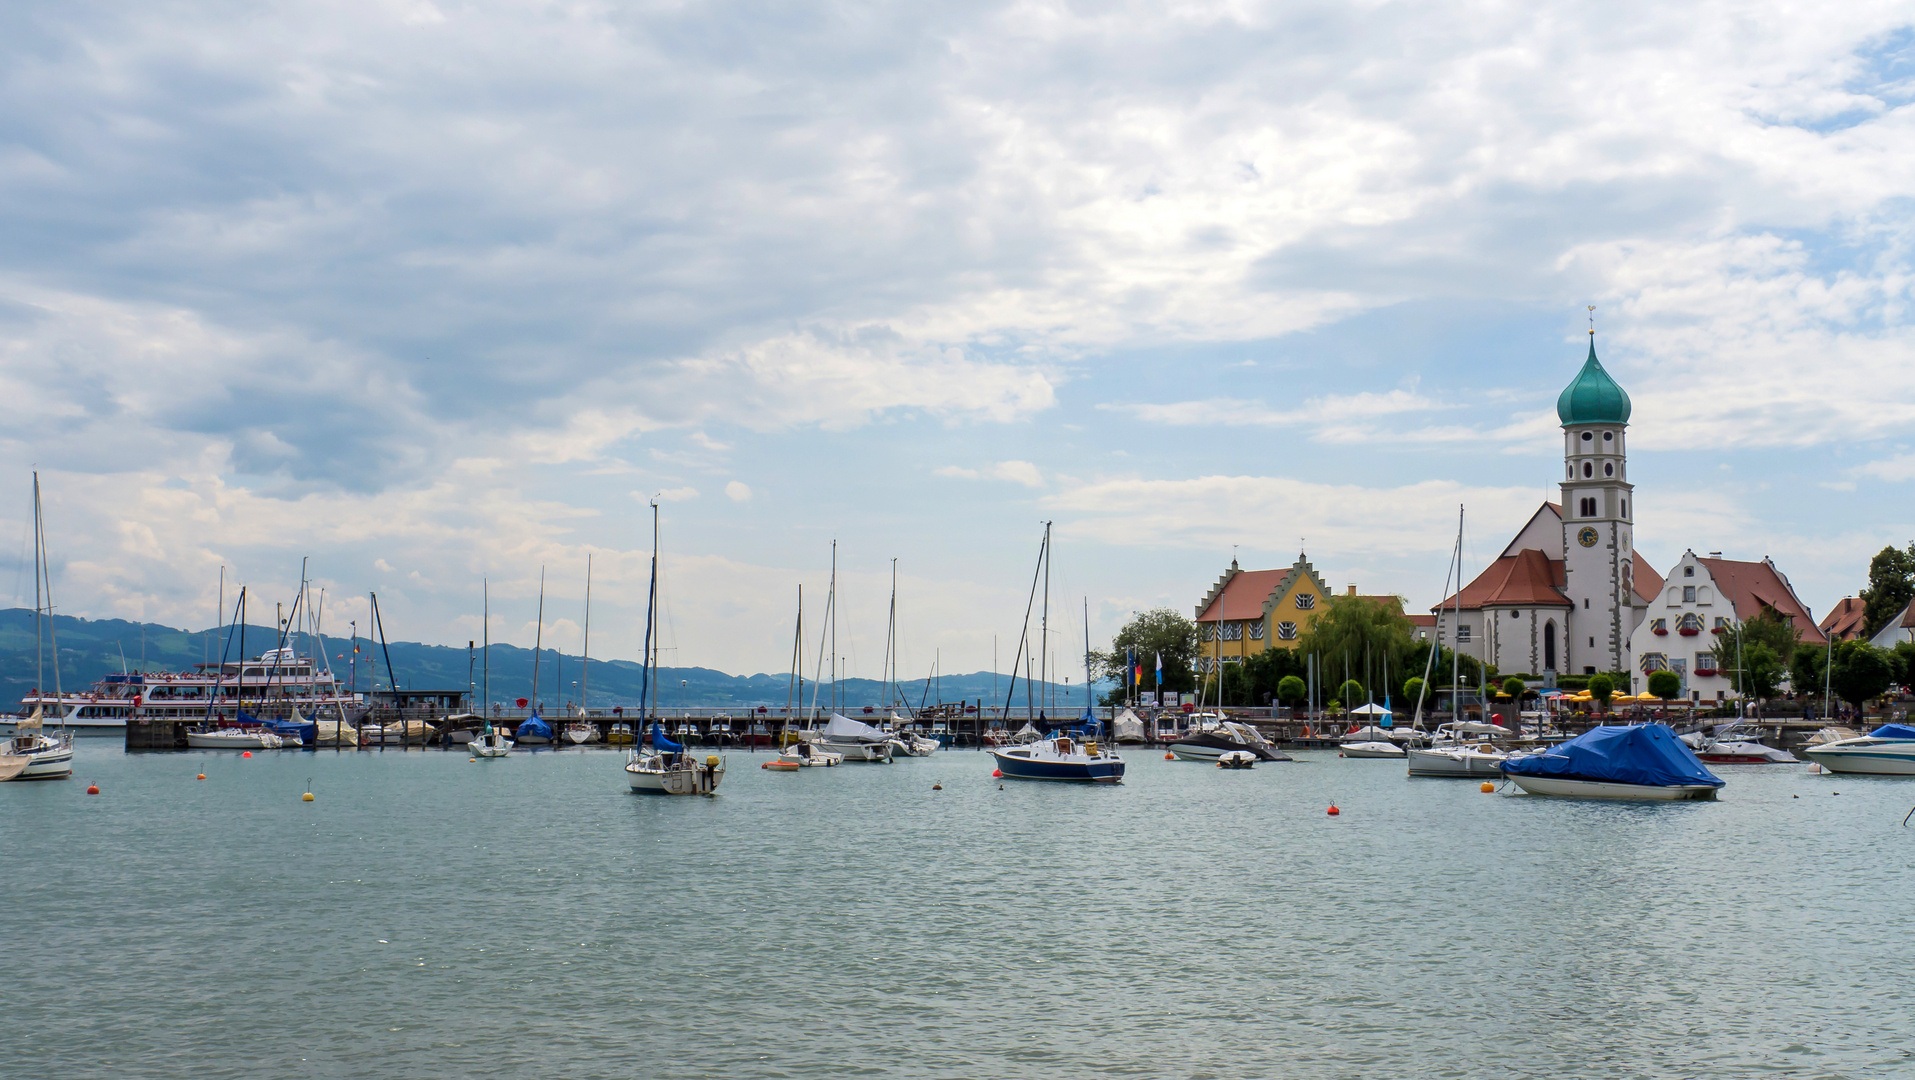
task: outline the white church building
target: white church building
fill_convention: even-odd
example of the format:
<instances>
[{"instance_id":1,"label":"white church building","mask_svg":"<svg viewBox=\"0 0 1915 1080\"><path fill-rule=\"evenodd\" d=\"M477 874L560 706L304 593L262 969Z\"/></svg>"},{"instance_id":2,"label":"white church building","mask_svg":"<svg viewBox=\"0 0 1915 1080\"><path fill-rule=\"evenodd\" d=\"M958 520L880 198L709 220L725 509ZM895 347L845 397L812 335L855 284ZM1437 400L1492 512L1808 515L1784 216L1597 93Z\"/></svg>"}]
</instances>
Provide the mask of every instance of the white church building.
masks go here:
<instances>
[{"instance_id":1,"label":"white church building","mask_svg":"<svg viewBox=\"0 0 1915 1080\"><path fill-rule=\"evenodd\" d=\"M1715 654L1719 628L1772 608L1794 622L1804 643L1825 644L1826 638L1773 561L1747 562L1686 554L1666 582L1633 547L1633 485L1628 481L1626 446L1631 402L1596 358L1593 330L1587 360L1556 403L1563 433L1564 465L1560 503L1545 502L1489 566L1459 592L1434 607L1438 640L1503 672L1542 676L1628 671L1631 693L1642 693L1651 670L1672 670L1682 677L1684 695L1697 702L1729 698L1729 662Z\"/></svg>"}]
</instances>

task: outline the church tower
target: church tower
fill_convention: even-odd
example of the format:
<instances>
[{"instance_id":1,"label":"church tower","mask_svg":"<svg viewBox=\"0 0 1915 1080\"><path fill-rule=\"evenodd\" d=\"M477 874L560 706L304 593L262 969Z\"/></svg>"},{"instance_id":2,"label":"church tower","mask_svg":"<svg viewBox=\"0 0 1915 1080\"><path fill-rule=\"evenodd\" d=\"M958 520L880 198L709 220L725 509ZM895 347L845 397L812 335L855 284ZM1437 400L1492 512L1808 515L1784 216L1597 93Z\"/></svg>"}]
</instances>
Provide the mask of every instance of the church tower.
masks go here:
<instances>
[{"instance_id":1,"label":"church tower","mask_svg":"<svg viewBox=\"0 0 1915 1080\"><path fill-rule=\"evenodd\" d=\"M1565 636L1564 672L1628 671L1627 649L1635 614L1632 490L1626 471L1626 427L1632 410L1629 397L1597 361L1592 329L1587 360L1576 377L1561 393L1557 407L1565 438L1565 478L1561 487L1566 579L1564 590L1573 606Z\"/></svg>"}]
</instances>

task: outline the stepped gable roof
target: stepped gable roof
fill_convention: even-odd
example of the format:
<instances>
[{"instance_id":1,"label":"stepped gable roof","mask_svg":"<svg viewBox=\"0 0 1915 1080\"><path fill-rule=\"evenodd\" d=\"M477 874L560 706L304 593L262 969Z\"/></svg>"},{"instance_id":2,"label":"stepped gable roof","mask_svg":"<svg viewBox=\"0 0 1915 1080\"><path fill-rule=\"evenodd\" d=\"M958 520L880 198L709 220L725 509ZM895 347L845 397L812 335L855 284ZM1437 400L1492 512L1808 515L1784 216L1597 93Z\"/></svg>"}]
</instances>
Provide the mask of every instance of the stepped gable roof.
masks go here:
<instances>
[{"instance_id":1,"label":"stepped gable roof","mask_svg":"<svg viewBox=\"0 0 1915 1080\"><path fill-rule=\"evenodd\" d=\"M1278 570L1242 571L1234 559L1230 567L1197 608L1196 622L1254 620L1264 618L1275 599L1287 592L1301 575L1308 575L1318 593L1327 598L1332 594L1301 552L1298 559L1290 568Z\"/></svg>"},{"instance_id":2,"label":"stepped gable roof","mask_svg":"<svg viewBox=\"0 0 1915 1080\"><path fill-rule=\"evenodd\" d=\"M1457 595L1453 595L1432 608L1433 612L1459 606L1467 611L1500 606L1552 606L1568 608L1573 606L1562 590L1566 583L1564 563L1549 559L1538 549L1525 549L1512 555L1502 556L1493 562Z\"/></svg>"},{"instance_id":3,"label":"stepped gable roof","mask_svg":"<svg viewBox=\"0 0 1915 1080\"><path fill-rule=\"evenodd\" d=\"M1633 562L1632 583L1637 597L1645 603L1655 600L1660 594L1665 583L1665 579L1653 569L1640 552L1632 549Z\"/></svg>"},{"instance_id":4,"label":"stepped gable roof","mask_svg":"<svg viewBox=\"0 0 1915 1080\"><path fill-rule=\"evenodd\" d=\"M1719 591L1731 600L1737 620L1746 620L1758 616L1763 607L1770 607L1787 617L1799 632L1801 642L1825 645L1828 639L1813 619L1806 605L1802 604L1785 577L1768 557L1758 562L1702 557L1697 560L1710 575Z\"/></svg>"},{"instance_id":5,"label":"stepped gable roof","mask_svg":"<svg viewBox=\"0 0 1915 1080\"><path fill-rule=\"evenodd\" d=\"M1606 371L1597 359L1592 331L1587 359L1581 370L1559 396L1558 407L1559 418L1564 425L1606 422L1627 423L1631 413L1631 404L1628 396Z\"/></svg>"},{"instance_id":6,"label":"stepped gable roof","mask_svg":"<svg viewBox=\"0 0 1915 1080\"><path fill-rule=\"evenodd\" d=\"M1837 640L1850 640L1862 637L1866 629L1866 602L1859 597L1846 597L1837 603L1818 625L1824 634Z\"/></svg>"}]
</instances>

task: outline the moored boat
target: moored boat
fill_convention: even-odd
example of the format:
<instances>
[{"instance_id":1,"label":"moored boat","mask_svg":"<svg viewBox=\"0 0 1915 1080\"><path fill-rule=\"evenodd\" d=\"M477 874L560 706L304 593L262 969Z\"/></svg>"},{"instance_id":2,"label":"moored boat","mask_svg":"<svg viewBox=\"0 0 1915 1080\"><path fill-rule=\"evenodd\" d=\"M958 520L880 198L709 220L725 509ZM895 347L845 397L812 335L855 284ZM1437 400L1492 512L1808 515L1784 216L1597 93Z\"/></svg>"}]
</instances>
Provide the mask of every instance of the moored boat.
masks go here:
<instances>
[{"instance_id":1,"label":"moored boat","mask_svg":"<svg viewBox=\"0 0 1915 1080\"><path fill-rule=\"evenodd\" d=\"M1003 777L1018 779L1107 783L1121 783L1126 764L1116 753L1095 743L1079 743L1066 735L1004 749L990 750Z\"/></svg>"},{"instance_id":2,"label":"moored boat","mask_svg":"<svg viewBox=\"0 0 1915 1080\"><path fill-rule=\"evenodd\" d=\"M1480 778L1500 776L1502 763L1509 755L1490 741L1495 738L1506 738L1511 734L1507 728L1486 722L1464 721L1439 725L1431 746L1424 748L1411 748L1406 751L1407 775L1417 777Z\"/></svg>"},{"instance_id":3,"label":"moored boat","mask_svg":"<svg viewBox=\"0 0 1915 1080\"><path fill-rule=\"evenodd\" d=\"M1257 760L1255 756L1247 751L1241 750L1233 750L1220 755L1217 761L1218 768L1233 769L1252 769Z\"/></svg>"},{"instance_id":4,"label":"moored boat","mask_svg":"<svg viewBox=\"0 0 1915 1080\"><path fill-rule=\"evenodd\" d=\"M1798 764L1799 760L1793 754L1762 744L1760 733L1747 726L1733 724L1711 736L1699 731L1680 736L1681 740L1693 750L1701 761L1710 764Z\"/></svg>"},{"instance_id":5,"label":"moored boat","mask_svg":"<svg viewBox=\"0 0 1915 1080\"><path fill-rule=\"evenodd\" d=\"M488 720L483 729L468 745L468 749L476 758L487 759L503 757L508 755L514 744L503 732L494 728Z\"/></svg>"},{"instance_id":6,"label":"moored boat","mask_svg":"<svg viewBox=\"0 0 1915 1080\"><path fill-rule=\"evenodd\" d=\"M1404 759L1406 750L1392 742L1372 741L1353 741L1339 743L1339 754L1345 758L1393 759Z\"/></svg>"},{"instance_id":7,"label":"moored boat","mask_svg":"<svg viewBox=\"0 0 1915 1080\"><path fill-rule=\"evenodd\" d=\"M196 730L187 732L187 742L190 749L238 750L279 749L286 745L280 736L256 727L248 728L229 727Z\"/></svg>"},{"instance_id":8,"label":"moored boat","mask_svg":"<svg viewBox=\"0 0 1915 1080\"><path fill-rule=\"evenodd\" d=\"M1170 744L1169 751L1181 760L1214 762L1224 753L1244 750L1262 761L1289 761L1293 759L1264 738L1253 726L1232 721L1218 719L1201 726L1196 725Z\"/></svg>"},{"instance_id":9,"label":"moored boat","mask_svg":"<svg viewBox=\"0 0 1915 1080\"><path fill-rule=\"evenodd\" d=\"M73 736L68 730L48 735L42 728L42 715L40 709L17 721L12 735L0 757L0 781L19 780L63 779L72 776Z\"/></svg>"},{"instance_id":10,"label":"moored boat","mask_svg":"<svg viewBox=\"0 0 1915 1080\"><path fill-rule=\"evenodd\" d=\"M889 736L878 729L840 714L833 714L821 732L818 742L823 750L842 755L847 762L878 762L889 763L893 761L893 751Z\"/></svg>"},{"instance_id":11,"label":"moored boat","mask_svg":"<svg viewBox=\"0 0 1915 1080\"><path fill-rule=\"evenodd\" d=\"M1654 800L1714 800L1723 784L1668 727L1660 724L1598 727L1542 752L1512 756L1503 762L1502 773L1529 794L1615 799Z\"/></svg>"},{"instance_id":12,"label":"moored boat","mask_svg":"<svg viewBox=\"0 0 1915 1080\"><path fill-rule=\"evenodd\" d=\"M545 745L553 742L553 733L551 727L535 712L515 727L513 738L517 743L525 745Z\"/></svg>"},{"instance_id":13,"label":"moored boat","mask_svg":"<svg viewBox=\"0 0 1915 1080\"><path fill-rule=\"evenodd\" d=\"M1915 775L1915 726L1897 723L1883 724L1867 735L1805 747L1801 752L1804 757L1828 771L1839 773L1883 775Z\"/></svg>"},{"instance_id":14,"label":"moored boat","mask_svg":"<svg viewBox=\"0 0 1915 1080\"><path fill-rule=\"evenodd\" d=\"M682 746L666 739L661 729L654 723L651 739L652 751L634 750L629 753L625 769L630 789L636 793L674 795L713 794L721 783L725 770L723 759L713 754L700 762Z\"/></svg>"}]
</instances>

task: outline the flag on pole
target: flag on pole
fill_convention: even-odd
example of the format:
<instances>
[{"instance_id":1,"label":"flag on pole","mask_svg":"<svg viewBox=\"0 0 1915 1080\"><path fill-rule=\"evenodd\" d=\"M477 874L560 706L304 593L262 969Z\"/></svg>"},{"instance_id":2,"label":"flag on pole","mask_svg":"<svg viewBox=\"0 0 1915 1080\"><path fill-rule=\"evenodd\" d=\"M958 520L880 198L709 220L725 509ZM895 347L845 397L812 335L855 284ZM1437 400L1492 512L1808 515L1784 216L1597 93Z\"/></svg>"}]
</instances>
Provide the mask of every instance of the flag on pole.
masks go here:
<instances>
[{"instance_id":1,"label":"flag on pole","mask_svg":"<svg viewBox=\"0 0 1915 1080\"><path fill-rule=\"evenodd\" d=\"M1155 685L1160 689L1163 679L1163 668L1161 652L1156 653L1155 680Z\"/></svg>"},{"instance_id":2,"label":"flag on pole","mask_svg":"<svg viewBox=\"0 0 1915 1080\"><path fill-rule=\"evenodd\" d=\"M1127 666L1131 671L1134 685L1141 686L1141 679L1142 671L1141 666L1138 662L1134 649L1127 649Z\"/></svg>"}]
</instances>

